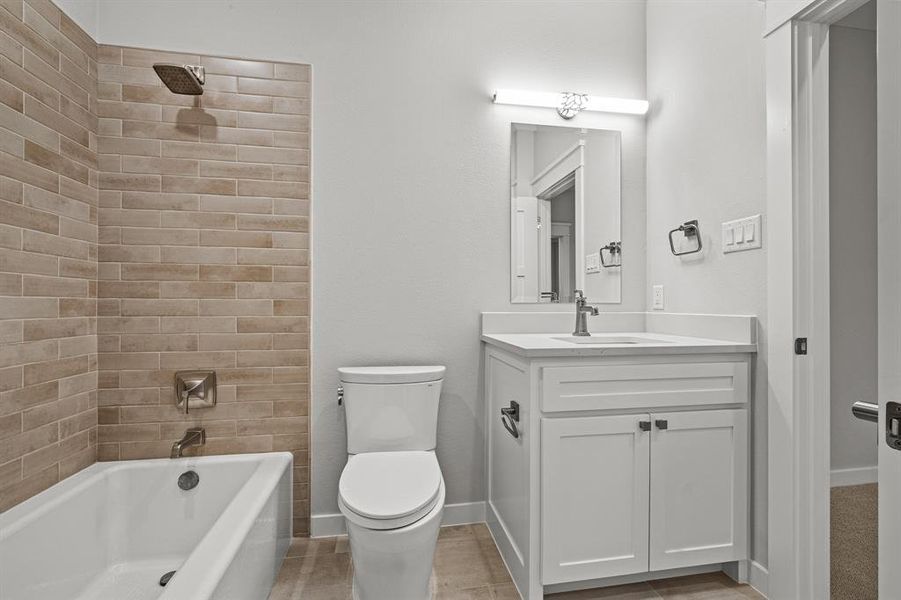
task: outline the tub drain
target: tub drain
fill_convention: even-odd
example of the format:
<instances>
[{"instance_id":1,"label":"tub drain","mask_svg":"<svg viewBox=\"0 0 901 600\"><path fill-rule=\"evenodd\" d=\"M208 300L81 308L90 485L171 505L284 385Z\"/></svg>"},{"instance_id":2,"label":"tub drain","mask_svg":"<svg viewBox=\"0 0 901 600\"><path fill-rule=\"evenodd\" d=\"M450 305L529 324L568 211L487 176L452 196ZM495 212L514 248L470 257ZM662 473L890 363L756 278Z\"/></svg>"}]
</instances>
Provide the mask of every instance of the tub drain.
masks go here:
<instances>
[{"instance_id":1,"label":"tub drain","mask_svg":"<svg viewBox=\"0 0 901 600\"><path fill-rule=\"evenodd\" d=\"M159 581L159 585L163 587L167 585L176 572L175 570L166 573L161 577Z\"/></svg>"},{"instance_id":2,"label":"tub drain","mask_svg":"<svg viewBox=\"0 0 901 600\"><path fill-rule=\"evenodd\" d=\"M178 485L181 489L186 491L192 489L198 485L199 481L199 475L194 471L187 471L179 476L178 481Z\"/></svg>"}]
</instances>

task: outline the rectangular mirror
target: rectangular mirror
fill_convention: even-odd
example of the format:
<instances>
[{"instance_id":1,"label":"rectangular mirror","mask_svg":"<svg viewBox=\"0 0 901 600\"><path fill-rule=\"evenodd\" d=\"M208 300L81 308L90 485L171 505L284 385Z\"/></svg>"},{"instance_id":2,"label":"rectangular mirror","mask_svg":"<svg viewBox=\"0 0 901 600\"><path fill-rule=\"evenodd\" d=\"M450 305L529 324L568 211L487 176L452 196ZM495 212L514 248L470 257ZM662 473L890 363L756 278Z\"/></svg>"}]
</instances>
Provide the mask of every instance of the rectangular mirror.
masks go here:
<instances>
[{"instance_id":1,"label":"rectangular mirror","mask_svg":"<svg viewBox=\"0 0 901 600\"><path fill-rule=\"evenodd\" d=\"M621 237L621 133L617 131L513 123L511 135L511 302L516 303L573 303L575 289L582 289L591 303L621 303L622 242Z\"/></svg>"}]
</instances>

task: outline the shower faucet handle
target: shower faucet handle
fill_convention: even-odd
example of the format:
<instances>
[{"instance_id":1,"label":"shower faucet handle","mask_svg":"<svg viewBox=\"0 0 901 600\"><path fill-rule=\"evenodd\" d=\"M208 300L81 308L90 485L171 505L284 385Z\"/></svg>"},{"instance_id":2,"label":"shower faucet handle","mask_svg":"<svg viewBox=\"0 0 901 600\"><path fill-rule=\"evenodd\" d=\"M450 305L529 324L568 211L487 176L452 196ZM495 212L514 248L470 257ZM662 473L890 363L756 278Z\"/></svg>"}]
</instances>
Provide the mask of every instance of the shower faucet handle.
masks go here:
<instances>
[{"instance_id":1,"label":"shower faucet handle","mask_svg":"<svg viewBox=\"0 0 901 600\"><path fill-rule=\"evenodd\" d=\"M217 404L217 384L215 371L209 370L199 370L195 371L182 371L175 373L175 392L176 396L175 405L187 415L190 409L211 408Z\"/></svg>"}]
</instances>

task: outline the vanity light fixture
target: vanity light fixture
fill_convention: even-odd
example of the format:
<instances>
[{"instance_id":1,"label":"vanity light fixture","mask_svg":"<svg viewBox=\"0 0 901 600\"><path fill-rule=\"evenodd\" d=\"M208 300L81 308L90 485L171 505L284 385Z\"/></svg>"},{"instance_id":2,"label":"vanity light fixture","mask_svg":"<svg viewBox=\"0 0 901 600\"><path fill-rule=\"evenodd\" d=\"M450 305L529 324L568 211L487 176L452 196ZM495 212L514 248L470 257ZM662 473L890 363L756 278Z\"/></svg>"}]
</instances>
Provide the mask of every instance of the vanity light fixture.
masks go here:
<instances>
[{"instance_id":1,"label":"vanity light fixture","mask_svg":"<svg viewBox=\"0 0 901 600\"><path fill-rule=\"evenodd\" d=\"M582 110L626 114L643 115L647 113L649 106L648 101L644 100L629 99L595 96L572 92L544 92L521 90L508 90L498 89L493 96L493 102L497 104L504 104L539 107L555 108L560 116L567 120L571 119Z\"/></svg>"}]
</instances>

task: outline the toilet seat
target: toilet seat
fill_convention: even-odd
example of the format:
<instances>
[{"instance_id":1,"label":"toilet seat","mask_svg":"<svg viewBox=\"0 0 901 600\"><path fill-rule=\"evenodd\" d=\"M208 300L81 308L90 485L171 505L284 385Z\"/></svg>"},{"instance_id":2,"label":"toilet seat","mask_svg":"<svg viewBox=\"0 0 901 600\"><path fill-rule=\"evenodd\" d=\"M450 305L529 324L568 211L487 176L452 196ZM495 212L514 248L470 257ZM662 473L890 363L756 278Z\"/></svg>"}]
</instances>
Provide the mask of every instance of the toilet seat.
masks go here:
<instances>
[{"instance_id":1,"label":"toilet seat","mask_svg":"<svg viewBox=\"0 0 901 600\"><path fill-rule=\"evenodd\" d=\"M428 514L436 504L443 483L441 471L433 451L397 451L364 453L351 456L342 473L339 483L339 507L346 518L365 528L384 530L401 528L416 522Z\"/></svg>"}]
</instances>

